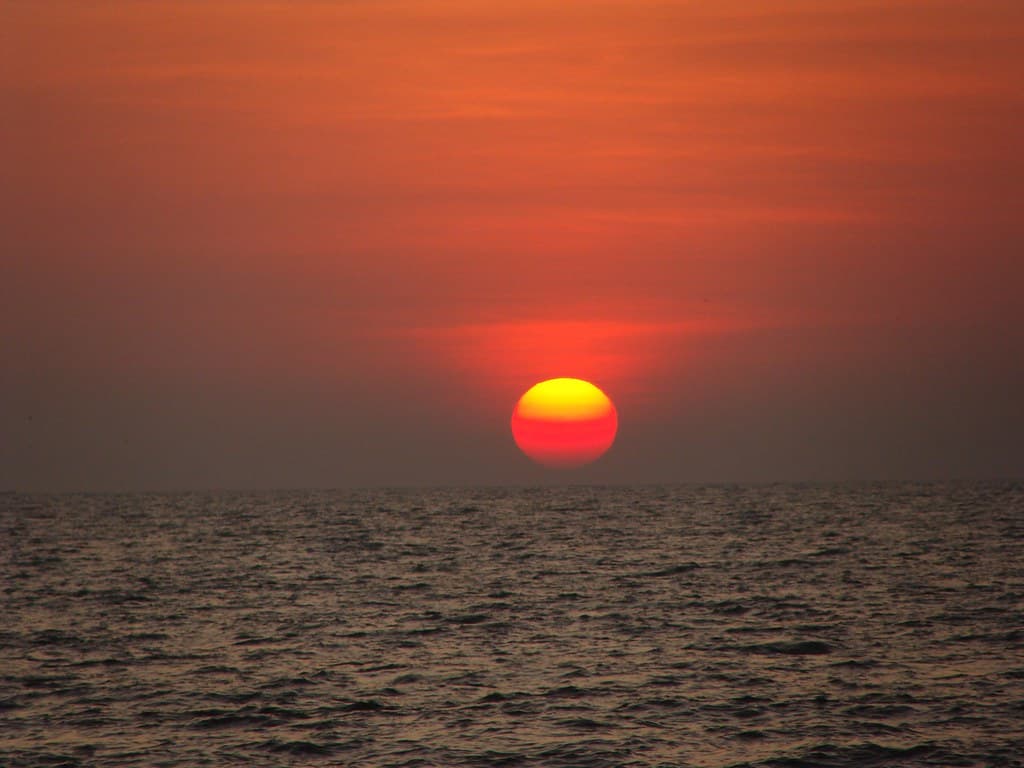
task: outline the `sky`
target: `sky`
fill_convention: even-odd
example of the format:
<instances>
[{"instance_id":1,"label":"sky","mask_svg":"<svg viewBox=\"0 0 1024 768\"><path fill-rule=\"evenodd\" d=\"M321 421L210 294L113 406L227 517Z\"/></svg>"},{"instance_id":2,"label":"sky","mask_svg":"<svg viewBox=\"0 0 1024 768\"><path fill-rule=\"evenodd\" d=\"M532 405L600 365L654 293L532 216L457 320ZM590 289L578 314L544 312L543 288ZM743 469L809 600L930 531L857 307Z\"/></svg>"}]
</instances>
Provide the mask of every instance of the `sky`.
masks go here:
<instances>
[{"instance_id":1,"label":"sky","mask_svg":"<svg viewBox=\"0 0 1024 768\"><path fill-rule=\"evenodd\" d=\"M1024 476L1024 7L1018 0L719 0L348 0L0 1L0 490L119 490L407 485L1000 478ZM535 466L515 448L508 421L520 393L556 375L590 379L614 400L620 418L617 442L605 457L584 469L558 472Z\"/></svg>"}]
</instances>

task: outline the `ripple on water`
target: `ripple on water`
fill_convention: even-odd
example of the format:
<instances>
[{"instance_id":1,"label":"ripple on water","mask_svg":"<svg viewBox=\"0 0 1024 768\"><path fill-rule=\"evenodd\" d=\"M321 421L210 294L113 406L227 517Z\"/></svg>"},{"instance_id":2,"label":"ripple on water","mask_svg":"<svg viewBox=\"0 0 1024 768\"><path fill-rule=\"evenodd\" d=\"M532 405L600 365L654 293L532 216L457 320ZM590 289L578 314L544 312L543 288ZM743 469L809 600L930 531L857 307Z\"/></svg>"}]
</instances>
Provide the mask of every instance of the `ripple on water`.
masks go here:
<instances>
[{"instance_id":1,"label":"ripple on water","mask_svg":"<svg viewBox=\"0 0 1024 768\"><path fill-rule=\"evenodd\" d=\"M3 496L0 505L0 764L7 766L122 766L265 765L639 767L1022 766L1021 703L1024 698L1024 526L1024 486L1009 484L524 489L153 495Z\"/></svg>"}]
</instances>

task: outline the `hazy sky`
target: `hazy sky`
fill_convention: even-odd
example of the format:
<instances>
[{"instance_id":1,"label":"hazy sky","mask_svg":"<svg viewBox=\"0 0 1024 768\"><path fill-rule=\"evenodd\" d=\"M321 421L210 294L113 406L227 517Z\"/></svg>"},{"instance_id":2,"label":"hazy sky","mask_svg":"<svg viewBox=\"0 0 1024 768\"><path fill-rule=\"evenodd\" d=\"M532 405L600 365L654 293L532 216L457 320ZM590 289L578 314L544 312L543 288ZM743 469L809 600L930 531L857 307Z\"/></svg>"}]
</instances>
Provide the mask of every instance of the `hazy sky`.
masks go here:
<instances>
[{"instance_id":1,"label":"hazy sky","mask_svg":"<svg viewBox=\"0 0 1024 768\"><path fill-rule=\"evenodd\" d=\"M345 0L120 2L0 0L0 489L105 489L406 484L988 477L1024 476L1024 4L1017 0L719 0ZM613 398L621 416L618 442L600 463L566 475L534 467L516 449L507 424L517 397L534 382L554 375L590 378Z\"/></svg>"}]
</instances>

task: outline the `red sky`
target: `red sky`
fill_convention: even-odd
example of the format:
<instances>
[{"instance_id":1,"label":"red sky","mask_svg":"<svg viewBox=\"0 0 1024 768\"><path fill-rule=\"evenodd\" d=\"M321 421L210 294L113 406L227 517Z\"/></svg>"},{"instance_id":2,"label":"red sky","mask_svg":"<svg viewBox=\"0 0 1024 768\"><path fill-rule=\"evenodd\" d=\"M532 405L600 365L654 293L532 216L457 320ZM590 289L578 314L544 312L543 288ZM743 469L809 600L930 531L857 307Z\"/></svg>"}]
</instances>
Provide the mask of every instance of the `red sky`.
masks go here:
<instances>
[{"instance_id":1,"label":"red sky","mask_svg":"<svg viewBox=\"0 0 1024 768\"><path fill-rule=\"evenodd\" d=\"M770 2L383 0L152 2L0 2L0 350L0 488L148 488L578 481L617 482L995 476L1024 474L1024 308L1024 7L1018 0ZM613 396L620 413L619 441L602 462L569 477L534 468L517 453L507 426L512 406L528 386L552 375L588 377Z\"/></svg>"}]
</instances>

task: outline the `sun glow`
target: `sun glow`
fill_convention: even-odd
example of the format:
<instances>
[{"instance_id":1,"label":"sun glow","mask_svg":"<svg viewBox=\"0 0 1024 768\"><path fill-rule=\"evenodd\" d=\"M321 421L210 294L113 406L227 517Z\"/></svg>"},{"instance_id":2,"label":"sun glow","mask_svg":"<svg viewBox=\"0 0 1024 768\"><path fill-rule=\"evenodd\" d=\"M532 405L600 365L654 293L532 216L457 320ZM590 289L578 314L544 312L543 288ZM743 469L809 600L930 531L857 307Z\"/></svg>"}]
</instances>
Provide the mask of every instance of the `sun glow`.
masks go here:
<instances>
[{"instance_id":1,"label":"sun glow","mask_svg":"<svg viewBox=\"0 0 1024 768\"><path fill-rule=\"evenodd\" d=\"M511 427L516 444L531 459L546 466L560 468L578 467L596 460L608 450L614 441L618 424L617 411L607 395L591 383L576 378L557 378L538 383L521 396L512 414Z\"/></svg>"}]
</instances>

